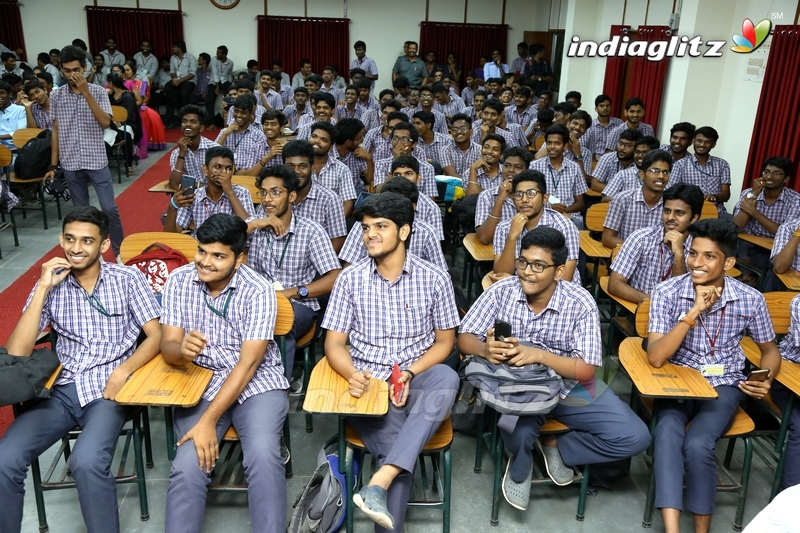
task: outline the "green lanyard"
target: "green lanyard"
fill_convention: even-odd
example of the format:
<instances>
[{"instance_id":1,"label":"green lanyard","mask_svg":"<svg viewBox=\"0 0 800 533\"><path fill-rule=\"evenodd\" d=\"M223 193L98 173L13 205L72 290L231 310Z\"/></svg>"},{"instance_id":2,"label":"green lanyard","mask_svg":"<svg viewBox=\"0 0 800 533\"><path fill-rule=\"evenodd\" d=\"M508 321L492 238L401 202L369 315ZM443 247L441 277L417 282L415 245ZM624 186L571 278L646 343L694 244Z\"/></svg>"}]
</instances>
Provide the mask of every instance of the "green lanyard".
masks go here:
<instances>
[{"instance_id":1,"label":"green lanyard","mask_svg":"<svg viewBox=\"0 0 800 533\"><path fill-rule=\"evenodd\" d=\"M223 318L227 319L227 313L234 291L232 287L228 292L224 303L222 311L217 309L211 305L211 300L209 297L208 293L205 293L205 302L207 307L215 314Z\"/></svg>"},{"instance_id":2,"label":"green lanyard","mask_svg":"<svg viewBox=\"0 0 800 533\"><path fill-rule=\"evenodd\" d=\"M548 164L548 168L552 182L554 183L553 190L551 194L555 194L557 190L561 180L560 176L557 182L551 164ZM563 165L563 160L562 162L562 167Z\"/></svg>"},{"instance_id":3,"label":"green lanyard","mask_svg":"<svg viewBox=\"0 0 800 533\"><path fill-rule=\"evenodd\" d=\"M293 234L289 234L283 247L279 261L276 261L272 246L272 241L267 235L267 240L271 258L277 269L279 273L280 272L285 256L288 246L291 240Z\"/></svg>"}]
</instances>

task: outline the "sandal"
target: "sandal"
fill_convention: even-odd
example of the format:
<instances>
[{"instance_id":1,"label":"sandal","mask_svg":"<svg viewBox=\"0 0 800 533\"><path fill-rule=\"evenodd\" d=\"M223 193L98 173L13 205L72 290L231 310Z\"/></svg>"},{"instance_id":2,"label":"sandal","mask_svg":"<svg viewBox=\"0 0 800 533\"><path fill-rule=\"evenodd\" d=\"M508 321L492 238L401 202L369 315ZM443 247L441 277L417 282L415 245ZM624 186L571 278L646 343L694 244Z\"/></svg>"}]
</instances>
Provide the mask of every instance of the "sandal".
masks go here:
<instances>
[{"instance_id":1,"label":"sandal","mask_svg":"<svg viewBox=\"0 0 800 533\"><path fill-rule=\"evenodd\" d=\"M130 177L135 175L135 173L132 167L128 167L126 171L126 175Z\"/></svg>"}]
</instances>

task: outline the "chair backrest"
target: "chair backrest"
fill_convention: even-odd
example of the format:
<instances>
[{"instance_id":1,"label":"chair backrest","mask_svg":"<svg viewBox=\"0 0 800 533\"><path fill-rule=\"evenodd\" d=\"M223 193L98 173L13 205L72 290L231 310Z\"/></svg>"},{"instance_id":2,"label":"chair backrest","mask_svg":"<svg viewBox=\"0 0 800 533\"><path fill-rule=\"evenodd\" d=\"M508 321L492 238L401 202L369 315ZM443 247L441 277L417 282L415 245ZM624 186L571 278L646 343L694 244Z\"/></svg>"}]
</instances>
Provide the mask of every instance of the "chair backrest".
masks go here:
<instances>
[{"instance_id":1,"label":"chair backrest","mask_svg":"<svg viewBox=\"0 0 800 533\"><path fill-rule=\"evenodd\" d=\"M124 107L120 106L112 105L112 117L114 121L122 123L126 122L128 118L128 112Z\"/></svg>"},{"instance_id":2,"label":"chair backrest","mask_svg":"<svg viewBox=\"0 0 800 533\"><path fill-rule=\"evenodd\" d=\"M789 330L791 319L791 300L800 293L796 292L783 292L768 292L764 294L769 314L773 323L774 330L777 335L786 335Z\"/></svg>"},{"instance_id":3,"label":"chair backrest","mask_svg":"<svg viewBox=\"0 0 800 533\"><path fill-rule=\"evenodd\" d=\"M621 250L622 244L617 244L613 249L611 253L610 259L612 263Z\"/></svg>"},{"instance_id":4,"label":"chair backrest","mask_svg":"<svg viewBox=\"0 0 800 533\"><path fill-rule=\"evenodd\" d=\"M18 149L23 147L29 140L38 136L43 130L38 128L23 128L15 131L12 135L12 142Z\"/></svg>"},{"instance_id":5,"label":"chair backrest","mask_svg":"<svg viewBox=\"0 0 800 533\"><path fill-rule=\"evenodd\" d=\"M246 187L249 191L253 200L254 204L260 204L260 199L258 195L259 190L256 186L256 176L233 175L230 182L234 185L238 185Z\"/></svg>"},{"instance_id":6,"label":"chair backrest","mask_svg":"<svg viewBox=\"0 0 800 533\"><path fill-rule=\"evenodd\" d=\"M120 253L122 261L125 262L138 255L149 246L155 243L161 243L178 250L182 252L191 263L197 250L198 241L190 235L178 233L162 232L142 232L129 235L121 242Z\"/></svg>"},{"instance_id":7,"label":"chair backrest","mask_svg":"<svg viewBox=\"0 0 800 533\"><path fill-rule=\"evenodd\" d=\"M704 201L703 206L700 217L700 219L714 218L718 218L718 211L717 206L713 203L708 201Z\"/></svg>"},{"instance_id":8,"label":"chair backrest","mask_svg":"<svg viewBox=\"0 0 800 533\"><path fill-rule=\"evenodd\" d=\"M596 203L587 209L585 221L586 226L590 231L601 232L603 231L603 226L609 207L610 203L606 202L601 203Z\"/></svg>"},{"instance_id":9,"label":"chair backrest","mask_svg":"<svg viewBox=\"0 0 800 533\"><path fill-rule=\"evenodd\" d=\"M647 298L638 304L635 315L635 323L636 331L638 336L644 338L648 338L649 320L650 298Z\"/></svg>"},{"instance_id":10,"label":"chair backrest","mask_svg":"<svg viewBox=\"0 0 800 533\"><path fill-rule=\"evenodd\" d=\"M11 150L7 146L0 144L0 168L10 167L13 157Z\"/></svg>"},{"instance_id":11,"label":"chair backrest","mask_svg":"<svg viewBox=\"0 0 800 533\"><path fill-rule=\"evenodd\" d=\"M275 331L275 336L280 336L287 335L292 329L294 321L294 313L292 305L288 298L278 291L275 296L277 296L278 310L276 318Z\"/></svg>"}]
</instances>

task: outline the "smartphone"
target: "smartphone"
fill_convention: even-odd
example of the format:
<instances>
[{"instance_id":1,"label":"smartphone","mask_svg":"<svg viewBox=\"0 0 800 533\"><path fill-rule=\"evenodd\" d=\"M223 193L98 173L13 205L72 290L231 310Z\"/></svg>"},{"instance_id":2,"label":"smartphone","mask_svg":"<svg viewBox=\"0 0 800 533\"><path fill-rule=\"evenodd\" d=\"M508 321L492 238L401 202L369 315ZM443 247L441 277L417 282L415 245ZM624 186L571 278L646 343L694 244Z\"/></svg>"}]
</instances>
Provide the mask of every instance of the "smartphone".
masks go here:
<instances>
[{"instance_id":1,"label":"smartphone","mask_svg":"<svg viewBox=\"0 0 800 533\"><path fill-rule=\"evenodd\" d=\"M746 380L747 381L756 381L760 382L765 381L768 377L769 373L769 369L762 369L758 370L751 371Z\"/></svg>"},{"instance_id":2,"label":"smartphone","mask_svg":"<svg viewBox=\"0 0 800 533\"><path fill-rule=\"evenodd\" d=\"M395 362L389 381L391 385L392 385L395 403L399 402L402 396L403 388L403 384L401 384L399 380L401 376L401 371L398 364Z\"/></svg>"},{"instance_id":3,"label":"smartphone","mask_svg":"<svg viewBox=\"0 0 800 533\"><path fill-rule=\"evenodd\" d=\"M188 188L195 189L197 185L196 178L188 175L183 175L181 179L181 190Z\"/></svg>"},{"instance_id":4,"label":"smartphone","mask_svg":"<svg viewBox=\"0 0 800 533\"><path fill-rule=\"evenodd\" d=\"M234 102L234 98L230 96L227 96L223 97L223 102L228 105L232 105Z\"/></svg>"},{"instance_id":5,"label":"smartphone","mask_svg":"<svg viewBox=\"0 0 800 533\"><path fill-rule=\"evenodd\" d=\"M503 341L507 338L512 337L512 330L511 325L507 322L497 319L496 319L494 323L494 339L497 341Z\"/></svg>"}]
</instances>

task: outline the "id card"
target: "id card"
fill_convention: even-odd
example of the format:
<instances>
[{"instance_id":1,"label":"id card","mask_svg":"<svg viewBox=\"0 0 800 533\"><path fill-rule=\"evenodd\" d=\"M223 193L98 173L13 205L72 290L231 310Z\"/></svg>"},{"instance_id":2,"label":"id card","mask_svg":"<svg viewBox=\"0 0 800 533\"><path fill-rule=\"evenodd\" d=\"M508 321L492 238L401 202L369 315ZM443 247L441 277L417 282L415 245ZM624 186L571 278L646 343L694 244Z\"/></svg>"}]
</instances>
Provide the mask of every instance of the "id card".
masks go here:
<instances>
[{"instance_id":1,"label":"id card","mask_svg":"<svg viewBox=\"0 0 800 533\"><path fill-rule=\"evenodd\" d=\"M725 366L724 364L707 364L701 366L701 374L706 377L719 376L724 376Z\"/></svg>"},{"instance_id":2,"label":"id card","mask_svg":"<svg viewBox=\"0 0 800 533\"><path fill-rule=\"evenodd\" d=\"M282 285L279 281L275 281L272 283L274 288L276 291L280 291L284 290L283 286Z\"/></svg>"},{"instance_id":3,"label":"id card","mask_svg":"<svg viewBox=\"0 0 800 533\"><path fill-rule=\"evenodd\" d=\"M549 203L552 204L556 204L561 203L560 199L558 197L551 194L549 197Z\"/></svg>"}]
</instances>

